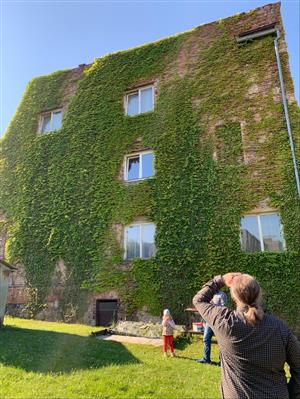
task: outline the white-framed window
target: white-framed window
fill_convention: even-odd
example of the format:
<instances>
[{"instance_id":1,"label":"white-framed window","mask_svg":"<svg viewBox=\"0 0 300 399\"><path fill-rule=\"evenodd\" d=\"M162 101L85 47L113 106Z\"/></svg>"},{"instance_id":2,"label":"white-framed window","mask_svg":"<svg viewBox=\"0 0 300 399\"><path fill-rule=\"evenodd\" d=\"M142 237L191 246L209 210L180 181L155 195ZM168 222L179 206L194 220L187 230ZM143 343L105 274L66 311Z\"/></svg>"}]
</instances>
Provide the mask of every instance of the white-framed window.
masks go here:
<instances>
[{"instance_id":1,"label":"white-framed window","mask_svg":"<svg viewBox=\"0 0 300 399\"><path fill-rule=\"evenodd\" d=\"M283 235L283 231L279 215L276 213L259 213L261 214L246 215L241 218L241 240L242 250L246 252L258 252L262 251L271 252L281 252L285 250L285 243Z\"/></svg>"},{"instance_id":2,"label":"white-framed window","mask_svg":"<svg viewBox=\"0 0 300 399\"><path fill-rule=\"evenodd\" d=\"M57 109L55 110L43 113L40 117L40 123L39 132L44 134L50 132L57 130L61 128L62 122L63 110L61 109Z\"/></svg>"},{"instance_id":3,"label":"white-framed window","mask_svg":"<svg viewBox=\"0 0 300 399\"><path fill-rule=\"evenodd\" d=\"M150 258L154 256L156 251L155 242L155 232L156 226L152 223L136 223L125 227L124 242L124 246L125 252L124 257L126 260L130 260L134 258L141 258L145 259Z\"/></svg>"},{"instance_id":4,"label":"white-framed window","mask_svg":"<svg viewBox=\"0 0 300 399\"><path fill-rule=\"evenodd\" d=\"M130 116L134 116L143 113L151 111L154 109L154 88L153 84L148 86L142 87L125 95L125 111L126 115Z\"/></svg>"},{"instance_id":5,"label":"white-framed window","mask_svg":"<svg viewBox=\"0 0 300 399\"><path fill-rule=\"evenodd\" d=\"M134 154L126 156L125 160L125 164L124 169L125 167L124 180L127 181L134 181L142 179L146 179L152 177L154 174L154 151L145 151L143 152Z\"/></svg>"}]
</instances>

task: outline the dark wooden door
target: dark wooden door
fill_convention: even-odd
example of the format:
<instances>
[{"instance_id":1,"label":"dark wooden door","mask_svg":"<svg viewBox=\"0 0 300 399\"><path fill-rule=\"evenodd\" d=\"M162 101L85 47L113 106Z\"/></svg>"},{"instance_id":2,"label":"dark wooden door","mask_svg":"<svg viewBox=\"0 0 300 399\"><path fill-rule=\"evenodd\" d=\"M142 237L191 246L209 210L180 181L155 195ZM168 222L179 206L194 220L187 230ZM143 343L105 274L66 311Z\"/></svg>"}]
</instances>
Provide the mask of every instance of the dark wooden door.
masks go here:
<instances>
[{"instance_id":1,"label":"dark wooden door","mask_svg":"<svg viewBox=\"0 0 300 399\"><path fill-rule=\"evenodd\" d=\"M117 317L118 301L116 300L106 300L101 299L96 301L96 326L108 326L117 321Z\"/></svg>"}]
</instances>

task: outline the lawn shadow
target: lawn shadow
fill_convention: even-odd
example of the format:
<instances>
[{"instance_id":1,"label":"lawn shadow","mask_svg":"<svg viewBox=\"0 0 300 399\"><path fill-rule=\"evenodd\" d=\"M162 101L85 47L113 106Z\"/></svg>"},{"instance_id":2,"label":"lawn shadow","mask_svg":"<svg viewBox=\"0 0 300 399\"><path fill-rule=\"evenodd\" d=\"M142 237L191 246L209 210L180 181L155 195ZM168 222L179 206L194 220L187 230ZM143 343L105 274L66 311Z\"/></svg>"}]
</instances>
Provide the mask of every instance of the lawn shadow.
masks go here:
<instances>
[{"instance_id":1,"label":"lawn shadow","mask_svg":"<svg viewBox=\"0 0 300 399\"><path fill-rule=\"evenodd\" d=\"M73 371L85 369L96 369L112 365L137 364L141 362L130 353L121 343L111 342L103 342L93 337L85 337L77 335L51 331L37 330L6 326L0 329L0 363L30 371L44 373L67 373Z\"/></svg>"},{"instance_id":2,"label":"lawn shadow","mask_svg":"<svg viewBox=\"0 0 300 399\"><path fill-rule=\"evenodd\" d=\"M183 350L188 346L190 345L192 341L190 337L188 336L181 336L183 337L179 337L174 340L174 345L175 349Z\"/></svg>"},{"instance_id":3,"label":"lawn shadow","mask_svg":"<svg viewBox=\"0 0 300 399\"><path fill-rule=\"evenodd\" d=\"M179 355L181 354L176 354L176 358L180 359L189 360L195 362L198 360L195 358L185 356Z\"/></svg>"}]
</instances>

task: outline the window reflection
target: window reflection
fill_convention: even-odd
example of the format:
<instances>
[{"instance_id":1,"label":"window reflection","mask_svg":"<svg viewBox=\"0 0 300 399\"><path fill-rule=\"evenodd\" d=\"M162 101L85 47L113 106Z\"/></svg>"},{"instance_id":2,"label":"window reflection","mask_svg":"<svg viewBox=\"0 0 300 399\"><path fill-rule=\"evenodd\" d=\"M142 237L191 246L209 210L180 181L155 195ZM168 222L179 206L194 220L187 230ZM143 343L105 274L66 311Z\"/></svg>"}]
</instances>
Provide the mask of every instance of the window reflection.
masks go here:
<instances>
[{"instance_id":1,"label":"window reflection","mask_svg":"<svg viewBox=\"0 0 300 399\"><path fill-rule=\"evenodd\" d=\"M283 241L281 235L280 227L280 223L278 215L274 214L268 215L262 215L260 216L262 232L264 245L264 250L266 251L279 252L283 251Z\"/></svg>"},{"instance_id":2,"label":"window reflection","mask_svg":"<svg viewBox=\"0 0 300 399\"><path fill-rule=\"evenodd\" d=\"M128 166L127 175L127 179L130 180L138 179L139 177L140 163L139 156L137 157L133 157L128 159Z\"/></svg>"},{"instance_id":3,"label":"window reflection","mask_svg":"<svg viewBox=\"0 0 300 399\"><path fill-rule=\"evenodd\" d=\"M261 214L245 216L241 218L241 240L242 250L249 252L267 251L272 252L282 252L284 249L284 242L281 228L279 215L274 213L275 214Z\"/></svg>"},{"instance_id":4,"label":"window reflection","mask_svg":"<svg viewBox=\"0 0 300 399\"><path fill-rule=\"evenodd\" d=\"M155 255L155 225L152 223L143 223L126 227L125 234L125 251L126 259L130 260L136 257L143 258L149 258Z\"/></svg>"},{"instance_id":5,"label":"window reflection","mask_svg":"<svg viewBox=\"0 0 300 399\"><path fill-rule=\"evenodd\" d=\"M127 100L128 101L127 108L127 113L130 117L139 113L139 94L137 93L135 94L128 95Z\"/></svg>"},{"instance_id":6,"label":"window reflection","mask_svg":"<svg viewBox=\"0 0 300 399\"><path fill-rule=\"evenodd\" d=\"M132 116L143 113L153 110L154 106L154 86L149 86L147 87L141 88L131 93L126 95L126 109L125 111L128 116Z\"/></svg>"},{"instance_id":7,"label":"window reflection","mask_svg":"<svg viewBox=\"0 0 300 399\"><path fill-rule=\"evenodd\" d=\"M146 225L142 225L142 257L145 258L149 258L155 255L155 245L154 241L155 231L155 226L152 224L144 224Z\"/></svg>"},{"instance_id":8,"label":"window reflection","mask_svg":"<svg viewBox=\"0 0 300 399\"><path fill-rule=\"evenodd\" d=\"M51 115L46 115L48 116L44 116L43 119L42 123L42 127L41 131L45 133L51 131Z\"/></svg>"},{"instance_id":9,"label":"window reflection","mask_svg":"<svg viewBox=\"0 0 300 399\"><path fill-rule=\"evenodd\" d=\"M56 112L53 112L52 119L52 130L57 130L61 128L62 120L62 112L60 111Z\"/></svg>"},{"instance_id":10,"label":"window reflection","mask_svg":"<svg viewBox=\"0 0 300 399\"><path fill-rule=\"evenodd\" d=\"M256 252L261 250L261 249L259 234L257 216L246 216L241 219L242 237L242 249L248 252Z\"/></svg>"},{"instance_id":11,"label":"window reflection","mask_svg":"<svg viewBox=\"0 0 300 399\"><path fill-rule=\"evenodd\" d=\"M134 156L128 156L126 160L126 164L125 169L126 167L125 180L131 181L129 180L145 179L154 176L154 156L153 152L147 152L145 153L141 153Z\"/></svg>"},{"instance_id":12,"label":"window reflection","mask_svg":"<svg viewBox=\"0 0 300 399\"><path fill-rule=\"evenodd\" d=\"M127 243L126 252L126 258L128 259L132 259L135 257L140 257L140 227L138 226L129 226L127 229L127 235L126 239Z\"/></svg>"},{"instance_id":13,"label":"window reflection","mask_svg":"<svg viewBox=\"0 0 300 399\"><path fill-rule=\"evenodd\" d=\"M141 108L140 113L151 111L153 108L153 90L151 86L150 88L144 89L140 91L141 100L140 98L141 105L140 103Z\"/></svg>"},{"instance_id":14,"label":"window reflection","mask_svg":"<svg viewBox=\"0 0 300 399\"><path fill-rule=\"evenodd\" d=\"M153 176L153 153L145 153L147 154L142 154L142 177L145 178Z\"/></svg>"},{"instance_id":15,"label":"window reflection","mask_svg":"<svg viewBox=\"0 0 300 399\"><path fill-rule=\"evenodd\" d=\"M60 129L62 124L62 118L63 114L62 110L58 110L54 111L50 111L49 113L42 115L41 125L40 130L41 133L46 133L54 131Z\"/></svg>"}]
</instances>

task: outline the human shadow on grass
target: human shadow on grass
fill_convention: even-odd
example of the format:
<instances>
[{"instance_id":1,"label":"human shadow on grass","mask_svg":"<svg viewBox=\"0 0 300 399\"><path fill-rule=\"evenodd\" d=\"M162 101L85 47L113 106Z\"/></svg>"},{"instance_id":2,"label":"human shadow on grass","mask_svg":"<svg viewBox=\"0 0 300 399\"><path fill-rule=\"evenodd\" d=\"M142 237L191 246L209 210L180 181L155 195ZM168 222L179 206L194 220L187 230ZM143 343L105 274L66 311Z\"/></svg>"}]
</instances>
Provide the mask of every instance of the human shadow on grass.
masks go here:
<instances>
[{"instance_id":1,"label":"human shadow on grass","mask_svg":"<svg viewBox=\"0 0 300 399\"><path fill-rule=\"evenodd\" d=\"M184 337L179 337L174 340L174 345L175 349L183 350L188 346L190 345L192 341L190 337L182 336Z\"/></svg>"},{"instance_id":2,"label":"human shadow on grass","mask_svg":"<svg viewBox=\"0 0 300 399\"><path fill-rule=\"evenodd\" d=\"M193 340L190 336L184 336L177 338L174 342L174 348L178 350L183 350L194 341ZM199 357L196 358L194 357L183 356L179 353L176 354L176 357L181 359L190 360L194 362L198 362L196 361L201 358L201 355L200 350L202 350L202 348L200 348L200 342L202 342L202 337L201 340L199 338ZM219 362L211 361L212 362L208 365L215 366L219 366ZM214 341L213 344L215 343Z\"/></svg>"},{"instance_id":3,"label":"human shadow on grass","mask_svg":"<svg viewBox=\"0 0 300 399\"><path fill-rule=\"evenodd\" d=\"M193 362L197 363L198 358L194 358L185 356L183 356L176 354L176 358L187 360L193 361ZM220 363L219 362L211 361L211 362L206 364L200 363L198 363L199 365L203 364L201 365L208 366L213 366L220 367Z\"/></svg>"},{"instance_id":4,"label":"human shadow on grass","mask_svg":"<svg viewBox=\"0 0 300 399\"><path fill-rule=\"evenodd\" d=\"M24 370L43 373L67 373L78 370L87 369L96 369L112 365L118 365L137 364L141 362L128 351L121 343L111 342L104 342L92 337L85 337L72 334L49 331L20 328L6 326L0 329L0 364L21 368Z\"/></svg>"}]
</instances>

